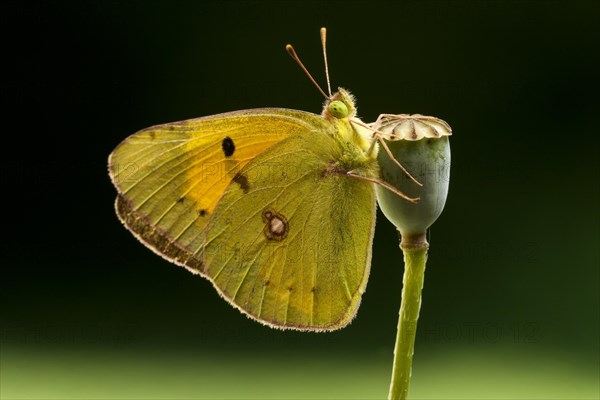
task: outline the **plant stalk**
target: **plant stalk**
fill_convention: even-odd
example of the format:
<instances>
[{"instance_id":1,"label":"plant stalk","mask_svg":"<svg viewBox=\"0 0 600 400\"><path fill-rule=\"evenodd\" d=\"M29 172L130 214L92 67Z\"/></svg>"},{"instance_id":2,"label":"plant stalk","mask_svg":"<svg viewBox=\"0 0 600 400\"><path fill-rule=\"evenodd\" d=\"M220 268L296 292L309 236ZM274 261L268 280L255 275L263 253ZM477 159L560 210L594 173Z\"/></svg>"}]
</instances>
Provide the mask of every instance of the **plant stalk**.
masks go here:
<instances>
[{"instance_id":1,"label":"plant stalk","mask_svg":"<svg viewBox=\"0 0 600 400\"><path fill-rule=\"evenodd\" d=\"M421 303L421 299L427 255L428 245L424 233L417 235L403 235L400 245L404 255L405 271L404 269L402 296L396 337L392 375L388 400L407 399L410 381L417 325Z\"/></svg>"}]
</instances>

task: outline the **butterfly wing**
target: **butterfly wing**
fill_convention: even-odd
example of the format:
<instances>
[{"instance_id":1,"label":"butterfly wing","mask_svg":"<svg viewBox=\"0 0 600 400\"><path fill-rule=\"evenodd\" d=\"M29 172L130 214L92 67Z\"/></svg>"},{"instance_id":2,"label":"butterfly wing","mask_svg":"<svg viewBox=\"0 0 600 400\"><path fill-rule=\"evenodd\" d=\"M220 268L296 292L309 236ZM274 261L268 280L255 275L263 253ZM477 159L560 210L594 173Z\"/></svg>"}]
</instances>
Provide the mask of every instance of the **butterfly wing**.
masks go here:
<instances>
[{"instance_id":1,"label":"butterfly wing","mask_svg":"<svg viewBox=\"0 0 600 400\"><path fill-rule=\"evenodd\" d=\"M304 330L333 330L347 325L356 313L368 277L375 217L375 193L370 183L331 172L331 165L342 157L340 144L331 138L331 126L321 117L306 112L278 109L262 109L236 112L148 128L131 136L115 149L109 160L110 175L119 193L116 203L117 212L122 222L140 241L163 257L211 280L221 295L248 315L271 326Z\"/></svg>"},{"instance_id":2,"label":"butterfly wing","mask_svg":"<svg viewBox=\"0 0 600 400\"><path fill-rule=\"evenodd\" d=\"M160 255L195 272L200 272L202 268L201 254L194 251L203 245L206 226L220 198L241 169L258 154L288 137L301 135L309 131L325 129L324 120L319 116L305 112L283 109L257 109L235 112L151 127L135 133L120 144L109 157L109 170L110 176L119 193L116 202L117 213L124 224L141 242Z\"/></svg>"},{"instance_id":3,"label":"butterfly wing","mask_svg":"<svg viewBox=\"0 0 600 400\"><path fill-rule=\"evenodd\" d=\"M333 330L347 325L355 315L368 278L376 208L374 189L370 183L331 172L331 167L342 155L342 147L327 134L314 131L288 138L263 152L239 171L237 184L229 185L208 223L206 242L198 252L205 251L204 273L227 300L252 317L271 326L304 330Z\"/></svg>"}]
</instances>

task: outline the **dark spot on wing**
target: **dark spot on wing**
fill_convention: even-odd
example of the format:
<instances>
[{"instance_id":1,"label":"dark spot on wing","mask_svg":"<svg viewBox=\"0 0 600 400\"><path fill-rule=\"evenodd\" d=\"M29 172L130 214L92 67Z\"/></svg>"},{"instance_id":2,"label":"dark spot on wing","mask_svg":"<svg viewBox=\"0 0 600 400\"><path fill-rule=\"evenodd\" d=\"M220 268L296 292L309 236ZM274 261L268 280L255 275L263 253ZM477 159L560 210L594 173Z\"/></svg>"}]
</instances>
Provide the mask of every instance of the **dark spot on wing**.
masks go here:
<instances>
[{"instance_id":1,"label":"dark spot on wing","mask_svg":"<svg viewBox=\"0 0 600 400\"><path fill-rule=\"evenodd\" d=\"M232 180L238 184L242 190L245 195L249 192L249 185L248 178L240 172L238 172L233 178Z\"/></svg>"},{"instance_id":2,"label":"dark spot on wing","mask_svg":"<svg viewBox=\"0 0 600 400\"><path fill-rule=\"evenodd\" d=\"M177 201L177 203L181 203L180 204L184 202L185 201L185 197L180 197Z\"/></svg>"},{"instance_id":3,"label":"dark spot on wing","mask_svg":"<svg viewBox=\"0 0 600 400\"><path fill-rule=\"evenodd\" d=\"M230 137L225 137L222 142L222 147L225 157L229 157L233 155L235 151L235 145L233 141Z\"/></svg>"},{"instance_id":4,"label":"dark spot on wing","mask_svg":"<svg viewBox=\"0 0 600 400\"><path fill-rule=\"evenodd\" d=\"M278 213L271 210L265 210L263 213L262 218L265 225L263 232L268 240L280 241L286 238L289 230L289 225L287 219L283 215Z\"/></svg>"},{"instance_id":5,"label":"dark spot on wing","mask_svg":"<svg viewBox=\"0 0 600 400\"><path fill-rule=\"evenodd\" d=\"M320 172L320 177L323 178L327 177L327 176L344 174L346 173L337 163L337 161L330 161L325 169Z\"/></svg>"},{"instance_id":6,"label":"dark spot on wing","mask_svg":"<svg viewBox=\"0 0 600 400\"><path fill-rule=\"evenodd\" d=\"M198 214L203 217L204 215L205 217L208 213L208 211L206 209L202 209L198 211Z\"/></svg>"}]
</instances>

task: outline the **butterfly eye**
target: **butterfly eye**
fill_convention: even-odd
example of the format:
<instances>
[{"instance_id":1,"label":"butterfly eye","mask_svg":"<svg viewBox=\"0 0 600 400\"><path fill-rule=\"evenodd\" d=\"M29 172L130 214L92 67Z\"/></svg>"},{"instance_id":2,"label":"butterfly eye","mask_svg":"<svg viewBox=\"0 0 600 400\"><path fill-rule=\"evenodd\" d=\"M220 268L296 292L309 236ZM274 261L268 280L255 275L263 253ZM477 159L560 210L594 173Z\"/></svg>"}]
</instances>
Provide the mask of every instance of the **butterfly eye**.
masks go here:
<instances>
[{"instance_id":1,"label":"butterfly eye","mask_svg":"<svg viewBox=\"0 0 600 400\"><path fill-rule=\"evenodd\" d=\"M348 113L348 108L344 102L338 100L334 100L336 101L333 101L329 104L328 109L329 113L336 118L344 118L348 117L349 111Z\"/></svg>"}]
</instances>

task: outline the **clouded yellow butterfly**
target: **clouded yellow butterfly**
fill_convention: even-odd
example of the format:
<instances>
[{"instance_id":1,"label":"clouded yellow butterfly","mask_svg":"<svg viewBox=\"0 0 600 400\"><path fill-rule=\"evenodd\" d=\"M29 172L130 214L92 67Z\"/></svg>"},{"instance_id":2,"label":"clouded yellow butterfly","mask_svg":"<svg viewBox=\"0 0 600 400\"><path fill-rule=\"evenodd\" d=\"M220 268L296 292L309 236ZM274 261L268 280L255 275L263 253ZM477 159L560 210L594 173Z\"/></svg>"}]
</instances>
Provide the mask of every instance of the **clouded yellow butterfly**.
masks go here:
<instances>
[{"instance_id":1,"label":"clouded yellow butterfly","mask_svg":"<svg viewBox=\"0 0 600 400\"><path fill-rule=\"evenodd\" d=\"M376 207L374 184L379 184L400 195L399 191L379 180L378 149L373 129L356 118L354 99L350 93L341 88L328 96L321 115L295 110L271 108L238 111L156 126L139 131L123 141L109 156L109 174L118 192L116 211L123 224L145 245L168 260L210 280L221 295L230 303L254 319L273 327L316 331L338 329L348 324L356 314L369 274ZM289 45L288 50L305 70L292 49ZM321 38L325 49L325 29Z\"/></svg>"}]
</instances>

